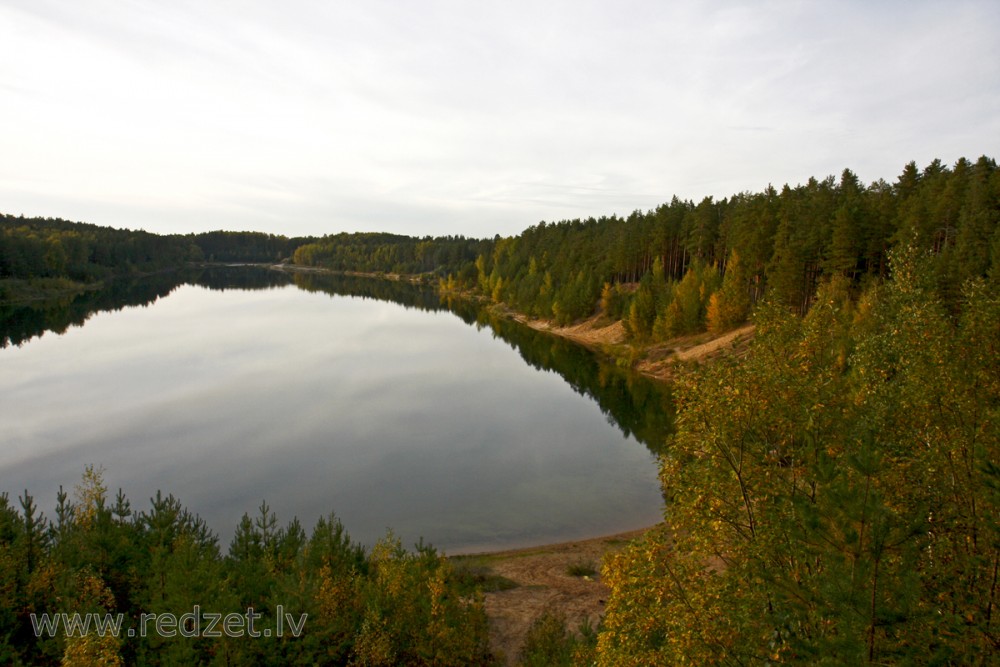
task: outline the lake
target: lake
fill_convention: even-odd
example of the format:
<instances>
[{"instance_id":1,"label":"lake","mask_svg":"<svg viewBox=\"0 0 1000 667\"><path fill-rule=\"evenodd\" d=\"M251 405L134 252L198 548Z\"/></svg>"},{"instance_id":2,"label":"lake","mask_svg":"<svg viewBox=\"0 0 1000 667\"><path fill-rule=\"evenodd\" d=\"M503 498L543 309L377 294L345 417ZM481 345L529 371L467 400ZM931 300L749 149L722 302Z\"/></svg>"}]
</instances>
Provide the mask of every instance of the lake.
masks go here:
<instances>
[{"instance_id":1,"label":"lake","mask_svg":"<svg viewBox=\"0 0 1000 667\"><path fill-rule=\"evenodd\" d=\"M243 513L253 516L264 499L283 525L296 515L309 533L318 517L335 512L355 540L371 545L390 529L409 546L421 537L450 554L584 538L638 528L660 520L662 505L654 453L670 427L670 399L661 386L603 363L581 347L497 317L469 302L445 303L428 289L373 279L295 274L245 268L204 270L115 283L111 288L43 305L0 308L0 396L3 447L0 451L0 489L15 499L27 488L50 519L59 486L72 490L88 463L103 467L110 497L121 487L135 510L146 510L157 489L175 496L220 536L224 549Z\"/></svg>"}]
</instances>

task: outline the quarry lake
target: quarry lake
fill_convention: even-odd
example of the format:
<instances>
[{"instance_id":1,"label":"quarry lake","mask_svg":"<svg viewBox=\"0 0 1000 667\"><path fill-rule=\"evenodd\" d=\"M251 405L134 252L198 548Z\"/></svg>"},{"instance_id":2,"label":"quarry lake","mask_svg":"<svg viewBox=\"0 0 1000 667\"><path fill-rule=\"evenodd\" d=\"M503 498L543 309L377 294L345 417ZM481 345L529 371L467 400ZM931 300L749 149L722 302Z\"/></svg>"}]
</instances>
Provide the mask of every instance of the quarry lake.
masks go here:
<instances>
[{"instance_id":1,"label":"quarry lake","mask_svg":"<svg viewBox=\"0 0 1000 667\"><path fill-rule=\"evenodd\" d=\"M27 489L51 520L60 484L71 494L88 463L101 467L112 499L120 487L136 511L146 511L156 490L176 497L220 536L224 551L243 513L254 516L265 499L282 526L297 515L308 533L320 516L336 513L353 539L371 545L390 529L409 547L421 537L449 554L577 539L655 524L662 510L655 454L669 427L670 398L661 386L607 365L576 345L496 317L469 303L446 303L427 289L381 280L246 269L204 269L125 282L54 303L0 309L0 426L0 489L13 501Z\"/></svg>"}]
</instances>

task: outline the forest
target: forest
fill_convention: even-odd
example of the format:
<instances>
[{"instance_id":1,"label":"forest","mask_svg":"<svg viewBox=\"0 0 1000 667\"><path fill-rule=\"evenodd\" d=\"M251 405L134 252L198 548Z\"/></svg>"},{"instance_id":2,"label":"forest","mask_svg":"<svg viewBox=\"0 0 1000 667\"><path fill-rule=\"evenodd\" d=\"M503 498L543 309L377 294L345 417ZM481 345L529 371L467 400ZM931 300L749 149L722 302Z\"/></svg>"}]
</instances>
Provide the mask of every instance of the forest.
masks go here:
<instances>
[{"instance_id":1,"label":"forest","mask_svg":"<svg viewBox=\"0 0 1000 667\"><path fill-rule=\"evenodd\" d=\"M26 218L22 216L0 215L0 280L66 279L79 282L88 282L129 272L150 272L177 267L192 259L200 259L197 249L184 237L163 236L143 231L124 230L56 219Z\"/></svg>"},{"instance_id":2,"label":"forest","mask_svg":"<svg viewBox=\"0 0 1000 667\"><path fill-rule=\"evenodd\" d=\"M820 282L832 276L845 276L855 293L889 276L889 251L904 244L932 254L936 289L948 304L958 301L961 283L969 276L989 276L1000 255L1000 236L997 232L1000 177L995 160L984 156L973 162L963 158L950 168L937 159L922 169L909 162L893 184L880 180L865 186L849 168L838 177L810 178L805 184L694 202L677 198L646 212L538 224L515 236L474 239L457 236L420 238L386 233L352 233L292 238L258 232L212 232L169 236L47 219L0 216L0 284L11 279L63 279L85 282L115 275L162 270L194 261L290 263L342 272L423 276L449 291L473 292L527 315L566 324L601 312L622 321L632 341L642 343L705 330L722 331L746 320L753 306L766 297L803 315L809 310Z\"/></svg>"},{"instance_id":3,"label":"forest","mask_svg":"<svg viewBox=\"0 0 1000 667\"><path fill-rule=\"evenodd\" d=\"M182 235L159 235L141 230L118 229L51 218L31 218L0 214L0 279L67 279L80 282L88 282L115 276L133 275L179 268L190 262L214 261L221 262L276 262L291 255L297 245L313 239L289 239L283 236L254 232L237 232L219 231Z\"/></svg>"},{"instance_id":4,"label":"forest","mask_svg":"<svg viewBox=\"0 0 1000 667\"><path fill-rule=\"evenodd\" d=\"M675 198L653 210L627 215L539 223L516 236L475 241L459 238L417 240L389 235L336 235L298 246L293 257L296 264L367 272L430 273L448 290L470 290L527 315L566 324L601 312L622 321L631 339L641 343L709 329L720 332L746 320L753 306L766 297L802 316L810 309L820 282L834 276L846 277L854 293L889 277L889 254L895 247L913 247L934 256L930 266L938 292L949 304L958 302L962 282L969 276L987 276L1000 260L1000 177L995 160L984 156L973 162L961 158L950 168L937 159L921 170L911 161L893 184L880 180L865 186L848 168L838 178L809 179L805 185L740 194L718 201L708 196L697 203Z\"/></svg>"},{"instance_id":5,"label":"forest","mask_svg":"<svg viewBox=\"0 0 1000 667\"><path fill-rule=\"evenodd\" d=\"M226 553L202 520L183 507L175 497L157 492L145 510L135 510L121 492L110 497L101 470L89 466L72 494L59 489L55 517L50 521L39 513L34 499L26 490L13 504L5 493L0 500L0 663L12 665L120 665L429 664L490 664L485 617L480 594L431 547L421 544L407 551L391 533L368 551L351 541L336 515L321 518L308 534L295 518L283 526L263 502L253 517L244 514ZM140 634L138 622L143 613L185 615L197 607L201 612L223 614L253 610L262 636L185 636L177 626L173 632ZM36 632L41 613L123 614L120 633ZM277 613L288 614L298 623L298 635L276 636Z\"/></svg>"},{"instance_id":6,"label":"forest","mask_svg":"<svg viewBox=\"0 0 1000 667\"><path fill-rule=\"evenodd\" d=\"M677 199L645 213L536 224L517 236L479 240L353 233L297 240L240 232L166 237L8 216L0 221L0 278L92 280L114 273L179 265L194 260L290 262L344 272L419 274L438 285L444 299L471 296L564 325L596 314L621 321L635 347L705 330L721 332L748 321L756 328L747 353L684 369L674 382L675 433L658 448L665 521L605 563L601 575L611 591L598 633L581 637L541 618L523 664L675 665L884 664L991 665L1000 655L997 607L1000 551L1000 173L993 158L983 158L906 166L896 181L863 185L851 171L799 185L694 202ZM242 521L226 554L200 520L158 492L144 512L108 495L98 470L88 469L72 497L61 489L55 518L40 518L31 496L0 496L0 659L13 664L122 664L489 664L481 591L427 545L406 551L391 535L369 552L351 542L333 515L307 533L295 520L281 528L266 506ZM229 611L251 606L271 615L279 599L310 615L303 638L250 642L60 637L34 639L28 615L36 610L121 611L130 619L147 610L187 612L197 600Z\"/></svg>"},{"instance_id":7,"label":"forest","mask_svg":"<svg viewBox=\"0 0 1000 667\"><path fill-rule=\"evenodd\" d=\"M607 564L604 574L613 591L597 647L598 664L897 664L994 665L1000 650L996 610L1000 540L1000 293L980 276L963 283L956 303L940 298L939 258L909 247L889 253L890 278L853 296L846 276L822 282L804 319L781 304L762 304L754 314L757 336L746 357L716 362L685 374L676 386L676 430L660 458L660 475L666 501L663 524Z\"/></svg>"}]
</instances>

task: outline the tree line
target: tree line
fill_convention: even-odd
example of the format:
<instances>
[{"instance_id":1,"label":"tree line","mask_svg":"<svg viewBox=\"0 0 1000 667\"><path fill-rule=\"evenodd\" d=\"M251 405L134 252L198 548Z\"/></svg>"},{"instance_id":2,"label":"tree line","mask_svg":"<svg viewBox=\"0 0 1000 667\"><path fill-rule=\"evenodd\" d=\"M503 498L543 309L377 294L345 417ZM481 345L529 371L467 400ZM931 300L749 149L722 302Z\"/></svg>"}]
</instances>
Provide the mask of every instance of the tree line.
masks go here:
<instances>
[{"instance_id":1,"label":"tree line","mask_svg":"<svg viewBox=\"0 0 1000 667\"><path fill-rule=\"evenodd\" d=\"M717 201L708 196L698 203L677 199L645 213L539 224L514 237L496 240L491 251L477 257L477 288L495 300L505 302L522 312L564 324L593 314L598 300L637 339L658 339L709 328L724 330L742 322L764 295L804 316L822 279L842 275L855 291L887 277L889 251L904 244L934 254L932 270L940 294L953 302L965 277L987 275L1000 261L1000 174L993 159L981 157L974 163L962 158L951 169L936 160L921 171L911 162L893 185L880 180L865 187L849 169L838 178L811 179L804 185L741 194Z\"/></svg>"},{"instance_id":2,"label":"tree line","mask_svg":"<svg viewBox=\"0 0 1000 667\"><path fill-rule=\"evenodd\" d=\"M456 275L464 282L471 282L475 276L475 259L481 254L490 251L492 241L472 239L461 236L429 237L418 238L388 233L342 233L326 236L314 242L299 246L292 256L294 264L317 266L339 271L374 273Z\"/></svg>"},{"instance_id":3,"label":"tree line","mask_svg":"<svg viewBox=\"0 0 1000 667\"><path fill-rule=\"evenodd\" d=\"M922 169L909 162L893 184L880 180L865 186L851 170L793 187L741 193L719 200L707 196L698 202L676 198L650 211L537 224L515 236L474 239L461 236L415 237L384 233L352 233L293 238L257 232L215 232L166 236L39 218L0 217L0 278L66 277L84 282L116 273L157 270L193 261L286 262L344 272L409 274L438 278L443 289L472 291L526 314L567 324L601 311L622 322L632 339L642 342L710 329L720 331L739 325L764 295L804 316L822 279L842 275L856 292L887 277L889 251L904 244L933 253L937 291L948 303L958 300L960 284L969 276L987 276L1000 261L1000 174L994 159L983 156L974 162L961 158L951 168L936 159Z\"/></svg>"},{"instance_id":4,"label":"tree line","mask_svg":"<svg viewBox=\"0 0 1000 667\"><path fill-rule=\"evenodd\" d=\"M419 239L389 234L339 234L298 246L293 255L295 263L344 271L426 273L439 276L443 288L471 290L525 314L566 324L594 314L599 303L612 318L621 319L630 337L641 342L711 329L721 331L745 321L751 310L766 295L802 316L809 310L821 280L842 275L855 292L888 277L890 251L905 244L934 254L932 268L938 293L953 303L964 278L987 275L1000 261L1000 177L995 160L984 156L973 162L963 158L950 168L937 159L921 170L911 161L893 184L880 180L865 186L848 168L838 178L810 179L803 185L743 193L719 200L707 196L698 202L676 198L650 211L537 224L512 237L476 240L452 237Z\"/></svg>"},{"instance_id":5,"label":"tree line","mask_svg":"<svg viewBox=\"0 0 1000 667\"><path fill-rule=\"evenodd\" d=\"M60 488L54 517L46 519L27 490L14 502L0 493L0 663L11 665L267 665L282 664L461 665L492 664L481 593L432 548L422 543L407 551L390 532L369 551L352 541L335 515L320 518L309 533L294 519L282 527L264 502L254 516L244 515L226 552L211 531L173 496L156 493L146 510L136 511L122 493L110 497L100 470L89 467L72 495ZM190 636L194 623L171 626L167 632L142 631L142 614L159 614L242 614L253 608L258 636ZM35 632L42 614L123 614L118 633ZM278 613L295 621L297 633L276 634Z\"/></svg>"},{"instance_id":6,"label":"tree line","mask_svg":"<svg viewBox=\"0 0 1000 667\"><path fill-rule=\"evenodd\" d=\"M288 259L299 245L316 240L312 237L294 238L259 232L237 231L214 231L195 234L159 235L141 230L119 229L53 218L32 218L0 214L0 279L65 278L81 282L90 282L111 277L178 268L190 262L278 262Z\"/></svg>"},{"instance_id":7,"label":"tree line","mask_svg":"<svg viewBox=\"0 0 1000 667\"><path fill-rule=\"evenodd\" d=\"M67 278L74 281L87 282L132 272L150 272L180 266L189 260L199 258L199 252L188 238L177 236L163 236L143 231L134 231L66 221L61 219L16 217L11 215L0 215L0 279Z\"/></svg>"},{"instance_id":8,"label":"tree line","mask_svg":"<svg viewBox=\"0 0 1000 667\"><path fill-rule=\"evenodd\" d=\"M891 279L853 295L851 277L839 273L822 282L804 319L782 304L763 304L754 316L758 332L746 358L719 360L683 375L676 387L676 429L660 459L665 523L606 563L604 574L612 590L595 654L597 664L896 664L995 665L1000 649L996 611L1000 557L1000 291L979 277L958 286L959 301L946 301L941 294L941 255L909 247L890 252Z\"/></svg>"}]
</instances>

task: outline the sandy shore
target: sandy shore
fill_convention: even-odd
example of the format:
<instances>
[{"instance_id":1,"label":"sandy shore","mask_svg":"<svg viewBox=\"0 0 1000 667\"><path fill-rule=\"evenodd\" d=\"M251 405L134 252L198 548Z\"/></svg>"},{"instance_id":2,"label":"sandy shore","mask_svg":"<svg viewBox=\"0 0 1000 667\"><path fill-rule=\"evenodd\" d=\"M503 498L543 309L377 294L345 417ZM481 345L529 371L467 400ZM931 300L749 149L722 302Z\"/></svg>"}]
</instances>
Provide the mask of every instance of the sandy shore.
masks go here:
<instances>
[{"instance_id":1,"label":"sandy shore","mask_svg":"<svg viewBox=\"0 0 1000 667\"><path fill-rule=\"evenodd\" d=\"M702 363L722 355L744 355L754 334L754 325L747 325L720 335L705 333L683 336L652 344L634 345L628 342L622 322L598 314L569 326L557 326L552 321L532 319L501 304L493 304L495 312L535 329L568 339L606 356L627 361L637 372L659 381L670 381L683 363ZM268 265L271 269L291 272L336 274L425 284L429 276L421 275L380 274L356 272L339 272L324 268L285 264ZM480 298L467 292L456 292L455 297L474 299Z\"/></svg>"},{"instance_id":2,"label":"sandy shore","mask_svg":"<svg viewBox=\"0 0 1000 667\"><path fill-rule=\"evenodd\" d=\"M628 358L636 371L653 379L666 382L673 378L681 364L688 362L702 363L725 354L740 355L745 353L754 334L754 325L746 325L720 335L705 333L679 337L657 343L635 346L629 344L621 321L610 322L599 314L570 326L560 327L547 320L536 320L511 312L509 317L531 328L571 340L599 353L616 358Z\"/></svg>"},{"instance_id":3,"label":"sandy shore","mask_svg":"<svg viewBox=\"0 0 1000 667\"><path fill-rule=\"evenodd\" d=\"M648 528L597 538L488 553L449 557L457 567L472 565L484 568L517 584L515 588L485 594L485 606L490 624L490 639L493 650L503 654L507 664L515 664L527 632L533 621L549 608L564 614L569 628L574 630L586 621L596 628L603 614L609 590L601 580L600 571L604 556L623 547L630 541L644 534ZM569 572L573 566L580 568L592 568L596 573L589 576L575 576Z\"/></svg>"}]
</instances>

